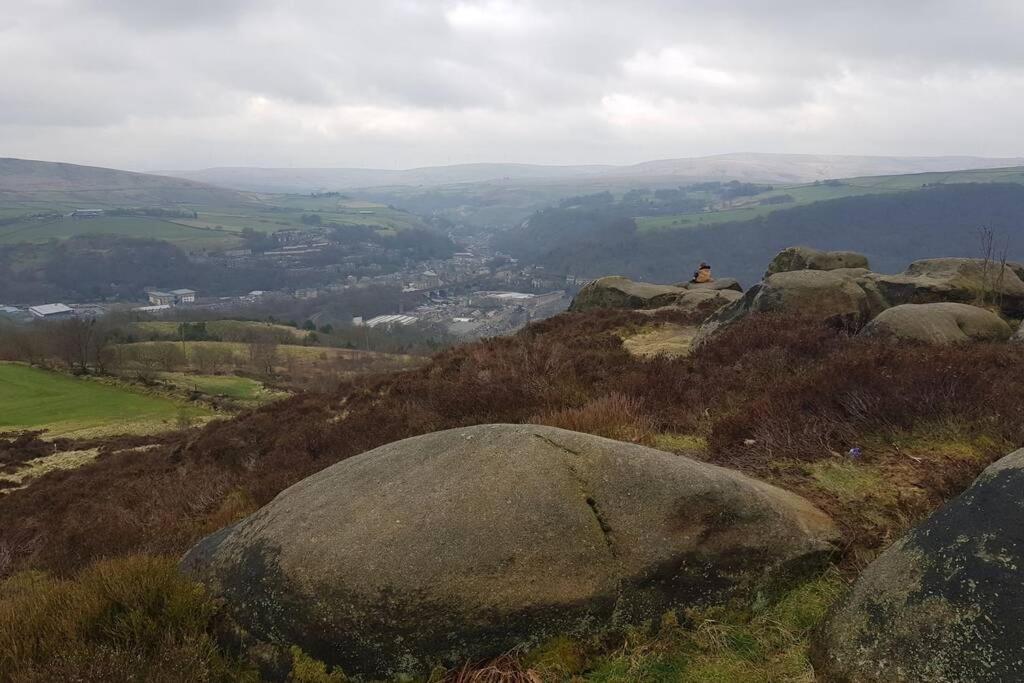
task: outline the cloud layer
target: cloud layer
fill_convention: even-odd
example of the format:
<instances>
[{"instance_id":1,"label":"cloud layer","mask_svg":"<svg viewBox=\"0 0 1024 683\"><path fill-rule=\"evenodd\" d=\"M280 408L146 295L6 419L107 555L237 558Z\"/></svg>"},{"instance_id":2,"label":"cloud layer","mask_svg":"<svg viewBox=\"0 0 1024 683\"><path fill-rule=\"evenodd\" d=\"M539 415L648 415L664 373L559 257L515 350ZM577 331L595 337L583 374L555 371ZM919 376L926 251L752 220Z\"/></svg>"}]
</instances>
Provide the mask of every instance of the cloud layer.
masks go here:
<instances>
[{"instance_id":1,"label":"cloud layer","mask_svg":"<svg viewBox=\"0 0 1024 683\"><path fill-rule=\"evenodd\" d=\"M1024 40L1024 5L1016 0L922 0L837 2L734 0L539 1L292 0L26 0L0 14L0 154L142 169L203 167L216 165L401 167L479 161L511 161L547 163L622 162L738 151L870 154L970 154L1010 157L1024 153Z\"/></svg>"}]
</instances>

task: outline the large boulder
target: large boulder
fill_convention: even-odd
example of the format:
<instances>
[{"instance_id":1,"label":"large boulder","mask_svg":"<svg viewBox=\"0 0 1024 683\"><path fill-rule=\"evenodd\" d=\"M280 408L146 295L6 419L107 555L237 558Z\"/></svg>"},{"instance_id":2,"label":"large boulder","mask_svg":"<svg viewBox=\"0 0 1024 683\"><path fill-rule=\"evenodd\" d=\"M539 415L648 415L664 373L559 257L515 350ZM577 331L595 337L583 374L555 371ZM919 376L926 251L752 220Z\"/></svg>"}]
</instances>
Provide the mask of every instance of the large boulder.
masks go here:
<instances>
[{"instance_id":1,"label":"large boulder","mask_svg":"<svg viewBox=\"0 0 1024 683\"><path fill-rule=\"evenodd\" d=\"M933 344L945 345L979 341L1006 341L1013 334L1010 326L996 314L988 310L965 304L945 302L930 304L904 304L887 309L874 318L859 334L866 336L887 337L903 340L913 340Z\"/></svg>"},{"instance_id":2,"label":"large boulder","mask_svg":"<svg viewBox=\"0 0 1024 683\"><path fill-rule=\"evenodd\" d=\"M724 290L730 290L742 293L743 289L738 280L734 278L717 278L711 281L703 283L687 282L678 283L674 286L689 290L711 290L715 291Z\"/></svg>"},{"instance_id":3,"label":"large boulder","mask_svg":"<svg viewBox=\"0 0 1024 683\"><path fill-rule=\"evenodd\" d=\"M838 532L829 518L802 498L733 471L640 446L554 428L526 425L484 425L429 434L393 443L336 464L292 486L254 514L197 544L182 561L182 567L200 577L223 602L233 631L249 652L268 652L290 644L351 673L379 676L426 672L431 665L491 656L565 632L581 635L655 616L673 606L699 605L821 566L832 552Z\"/></svg>"},{"instance_id":4,"label":"large boulder","mask_svg":"<svg viewBox=\"0 0 1024 683\"><path fill-rule=\"evenodd\" d=\"M1005 315L1017 318L1024 317L1024 282L1013 268L980 259L956 258L940 258L915 261L900 275L875 275L871 277L885 299L889 304L950 302L971 303L985 302L998 304Z\"/></svg>"},{"instance_id":5,"label":"large boulder","mask_svg":"<svg viewBox=\"0 0 1024 683\"><path fill-rule=\"evenodd\" d=\"M731 289L710 290L706 289L691 289L683 292L673 303L673 307L688 312L696 312L705 311L709 314L722 307L741 299L743 295L738 291Z\"/></svg>"},{"instance_id":6,"label":"large boulder","mask_svg":"<svg viewBox=\"0 0 1024 683\"><path fill-rule=\"evenodd\" d=\"M819 630L812 651L816 671L823 681L905 683L925 681L933 683L980 683L1024 680L1024 592L1021 573L1024 565L1024 448L989 466L965 493L951 501L893 545L864 571L848 596Z\"/></svg>"},{"instance_id":7,"label":"large boulder","mask_svg":"<svg viewBox=\"0 0 1024 683\"><path fill-rule=\"evenodd\" d=\"M1018 343L1024 343L1024 322L1022 322L1015 333L1011 339L1011 342Z\"/></svg>"},{"instance_id":8,"label":"large boulder","mask_svg":"<svg viewBox=\"0 0 1024 683\"><path fill-rule=\"evenodd\" d=\"M777 254L769 265L765 274L765 278L777 273L804 270L816 270L829 271L838 269L853 268L867 269L869 266L867 258L861 254L849 251L831 251L827 252L807 247L796 246L785 249Z\"/></svg>"},{"instance_id":9,"label":"large boulder","mask_svg":"<svg viewBox=\"0 0 1024 683\"><path fill-rule=\"evenodd\" d=\"M794 313L818 318L826 322L835 322L855 327L863 325L873 314L871 302L868 295L852 276L833 272L814 270L801 270L776 273L760 284L750 288L740 299L718 310L705 321L694 343L699 346L722 329L753 313L782 312Z\"/></svg>"},{"instance_id":10,"label":"large boulder","mask_svg":"<svg viewBox=\"0 0 1024 683\"><path fill-rule=\"evenodd\" d=\"M589 283L583 287L573 300L569 308L570 311L583 311L595 308L651 309L671 305L684 290L675 286L636 282L620 276L607 276Z\"/></svg>"}]
</instances>

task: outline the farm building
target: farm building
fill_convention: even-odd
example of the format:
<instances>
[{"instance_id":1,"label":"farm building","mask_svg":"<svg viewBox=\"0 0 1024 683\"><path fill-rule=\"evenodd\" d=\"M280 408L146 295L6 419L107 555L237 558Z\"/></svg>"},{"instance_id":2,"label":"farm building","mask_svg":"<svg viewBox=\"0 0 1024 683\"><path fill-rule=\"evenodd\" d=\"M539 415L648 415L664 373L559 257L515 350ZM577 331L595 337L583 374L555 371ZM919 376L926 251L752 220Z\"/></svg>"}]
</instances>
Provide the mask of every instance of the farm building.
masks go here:
<instances>
[{"instance_id":1,"label":"farm building","mask_svg":"<svg viewBox=\"0 0 1024 683\"><path fill-rule=\"evenodd\" d=\"M74 317L75 311L70 307L62 303L55 303L51 304L46 304L30 307L29 311L32 316L39 319L45 319L47 320Z\"/></svg>"},{"instance_id":2,"label":"farm building","mask_svg":"<svg viewBox=\"0 0 1024 683\"><path fill-rule=\"evenodd\" d=\"M76 218L93 218L103 216L106 212L102 209L77 209L71 213L71 217Z\"/></svg>"}]
</instances>

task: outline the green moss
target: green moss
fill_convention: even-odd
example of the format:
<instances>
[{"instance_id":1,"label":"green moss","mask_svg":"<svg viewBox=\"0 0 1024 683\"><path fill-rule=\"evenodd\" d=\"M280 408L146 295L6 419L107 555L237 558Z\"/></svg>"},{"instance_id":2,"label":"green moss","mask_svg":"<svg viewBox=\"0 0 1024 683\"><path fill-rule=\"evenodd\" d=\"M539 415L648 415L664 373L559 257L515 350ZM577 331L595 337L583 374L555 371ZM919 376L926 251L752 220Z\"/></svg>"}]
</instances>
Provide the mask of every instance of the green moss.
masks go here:
<instances>
[{"instance_id":1,"label":"green moss","mask_svg":"<svg viewBox=\"0 0 1024 683\"><path fill-rule=\"evenodd\" d=\"M862 463L837 459L831 459L814 463L808 467L808 473L820 488L834 495L841 500L846 501L862 500L881 489L885 486L883 478L875 469Z\"/></svg>"},{"instance_id":2,"label":"green moss","mask_svg":"<svg viewBox=\"0 0 1024 683\"><path fill-rule=\"evenodd\" d=\"M544 643L533 650L523 659L525 665L542 673L546 679L559 679L572 676L582 671L585 665L585 651L581 645L567 636L558 636Z\"/></svg>"},{"instance_id":3,"label":"green moss","mask_svg":"<svg viewBox=\"0 0 1024 683\"><path fill-rule=\"evenodd\" d=\"M708 445L706 438L697 435L687 434L664 433L655 435L653 441L653 446L658 449L681 454L698 453L707 453Z\"/></svg>"},{"instance_id":4,"label":"green moss","mask_svg":"<svg viewBox=\"0 0 1024 683\"><path fill-rule=\"evenodd\" d=\"M760 610L750 609L749 601L687 612L682 624L673 612L665 614L657 628L632 629L621 635L621 644L609 653L607 643L583 644L564 638L554 640L527 657L547 681L583 680L603 683L642 681L761 683L781 681L814 681L813 672L807 656L809 635L843 591L845 584L835 570L830 571L774 597ZM569 660L571 667L544 668L543 661L559 663Z\"/></svg>"},{"instance_id":5,"label":"green moss","mask_svg":"<svg viewBox=\"0 0 1024 683\"><path fill-rule=\"evenodd\" d=\"M297 646L292 646L290 650L292 657L292 670L288 678L289 683L344 683L347 679L343 673L338 669L329 670L326 664L309 656Z\"/></svg>"}]
</instances>

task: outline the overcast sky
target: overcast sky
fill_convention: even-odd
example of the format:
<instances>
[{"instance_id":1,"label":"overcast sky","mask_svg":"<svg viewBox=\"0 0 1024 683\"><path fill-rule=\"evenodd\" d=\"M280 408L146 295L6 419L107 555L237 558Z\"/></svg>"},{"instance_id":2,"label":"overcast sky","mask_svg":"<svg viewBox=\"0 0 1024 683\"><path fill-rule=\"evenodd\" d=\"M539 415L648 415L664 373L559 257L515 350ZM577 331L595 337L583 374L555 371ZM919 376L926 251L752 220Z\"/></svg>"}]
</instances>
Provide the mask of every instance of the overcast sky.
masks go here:
<instances>
[{"instance_id":1,"label":"overcast sky","mask_svg":"<svg viewBox=\"0 0 1024 683\"><path fill-rule=\"evenodd\" d=\"M142 170L196 168L221 165L406 167L466 162L616 163L741 151L911 155L1024 156L1024 3L1019 0L640 0L619 1L213 0L0 0L0 156L61 160Z\"/></svg>"}]
</instances>

